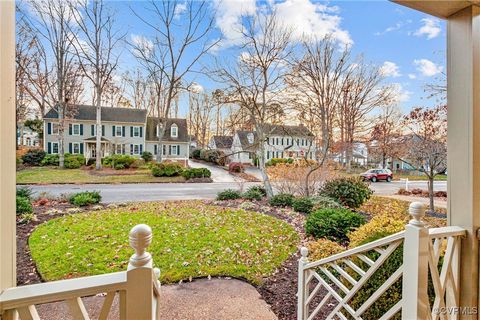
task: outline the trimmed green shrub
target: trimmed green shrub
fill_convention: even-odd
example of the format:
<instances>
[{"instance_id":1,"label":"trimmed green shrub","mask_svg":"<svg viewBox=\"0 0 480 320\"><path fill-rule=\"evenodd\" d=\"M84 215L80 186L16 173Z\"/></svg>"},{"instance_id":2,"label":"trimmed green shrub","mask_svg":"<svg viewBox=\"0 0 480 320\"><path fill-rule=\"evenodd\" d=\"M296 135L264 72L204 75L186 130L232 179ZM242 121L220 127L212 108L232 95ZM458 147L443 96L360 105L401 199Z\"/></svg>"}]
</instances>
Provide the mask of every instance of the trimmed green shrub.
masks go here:
<instances>
[{"instance_id":1,"label":"trimmed green shrub","mask_svg":"<svg viewBox=\"0 0 480 320\"><path fill-rule=\"evenodd\" d=\"M249 200L254 200L261 201L264 196L264 195L259 189L255 189L251 188L242 194L242 198Z\"/></svg>"},{"instance_id":2,"label":"trimmed green shrub","mask_svg":"<svg viewBox=\"0 0 480 320\"><path fill-rule=\"evenodd\" d=\"M76 157L65 157L64 162L64 167L67 169L77 169L81 167L82 163L80 163Z\"/></svg>"},{"instance_id":3,"label":"trimmed green shrub","mask_svg":"<svg viewBox=\"0 0 480 320\"><path fill-rule=\"evenodd\" d=\"M247 189L247 192L251 191L255 191L261 193L263 197L267 195L267 193L265 187L259 185L255 185L250 187Z\"/></svg>"},{"instance_id":4,"label":"trimmed green shrub","mask_svg":"<svg viewBox=\"0 0 480 320\"><path fill-rule=\"evenodd\" d=\"M134 163L137 158L134 157L129 155L113 155L111 156L105 157L102 161L103 165L113 167L111 168L117 169L117 168L121 169L130 168L130 166Z\"/></svg>"},{"instance_id":5,"label":"trimmed green shrub","mask_svg":"<svg viewBox=\"0 0 480 320\"><path fill-rule=\"evenodd\" d=\"M195 178L209 178L211 177L211 173L209 169L205 168L188 168L190 169L186 169L182 172L182 176L186 178L187 180Z\"/></svg>"},{"instance_id":6,"label":"trimmed green shrub","mask_svg":"<svg viewBox=\"0 0 480 320\"><path fill-rule=\"evenodd\" d=\"M231 189L227 189L218 193L216 199L219 200L232 200L241 198L241 194L239 191Z\"/></svg>"},{"instance_id":7,"label":"trimmed green shrub","mask_svg":"<svg viewBox=\"0 0 480 320\"><path fill-rule=\"evenodd\" d=\"M305 214L309 214L312 210L314 205L312 199L308 197L295 198L292 204L294 211L299 212Z\"/></svg>"},{"instance_id":8,"label":"trimmed green shrub","mask_svg":"<svg viewBox=\"0 0 480 320\"><path fill-rule=\"evenodd\" d=\"M166 176L168 177L177 176L183 173L183 168L180 164L175 162L166 163L162 163L154 165L151 170L153 176L158 177Z\"/></svg>"},{"instance_id":9,"label":"trimmed green shrub","mask_svg":"<svg viewBox=\"0 0 480 320\"><path fill-rule=\"evenodd\" d=\"M59 164L59 155L57 154L47 154L42 160L40 164L43 166L58 166Z\"/></svg>"},{"instance_id":10,"label":"trimmed green shrub","mask_svg":"<svg viewBox=\"0 0 480 320\"><path fill-rule=\"evenodd\" d=\"M33 209L32 205L27 197L19 196L17 196L16 199L16 213L17 215L28 214L33 213Z\"/></svg>"},{"instance_id":11,"label":"trimmed green shrub","mask_svg":"<svg viewBox=\"0 0 480 320\"><path fill-rule=\"evenodd\" d=\"M191 157L194 159L198 159L196 160L200 159L201 155L201 149L194 149L191 153Z\"/></svg>"},{"instance_id":12,"label":"trimmed green shrub","mask_svg":"<svg viewBox=\"0 0 480 320\"><path fill-rule=\"evenodd\" d=\"M295 161L291 158L272 158L271 160L267 161L265 165L268 166L275 166L278 164L284 164L289 163L287 164L291 164Z\"/></svg>"},{"instance_id":13,"label":"trimmed green shrub","mask_svg":"<svg viewBox=\"0 0 480 320\"><path fill-rule=\"evenodd\" d=\"M141 157L145 162L149 162L153 160L153 154L151 153L152 152L144 151L141 156Z\"/></svg>"},{"instance_id":14,"label":"trimmed green shrub","mask_svg":"<svg viewBox=\"0 0 480 320\"><path fill-rule=\"evenodd\" d=\"M324 184L320 190L320 195L327 196L336 200L341 204L350 208L356 208L360 207L363 203L369 199L373 192L365 182L359 178L340 178L328 181Z\"/></svg>"},{"instance_id":15,"label":"trimmed green shrub","mask_svg":"<svg viewBox=\"0 0 480 320\"><path fill-rule=\"evenodd\" d=\"M32 149L28 151L21 158L24 164L34 166L39 166L46 155L46 152L40 149Z\"/></svg>"},{"instance_id":16,"label":"trimmed green shrub","mask_svg":"<svg viewBox=\"0 0 480 320\"><path fill-rule=\"evenodd\" d=\"M69 202L74 205L79 206L85 206L99 203L101 200L101 196L99 192L97 191L93 191L91 192L88 191L84 192L76 193L69 198Z\"/></svg>"},{"instance_id":17,"label":"trimmed green shrub","mask_svg":"<svg viewBox=\"0 0 480 320\"><path fill-rule=\"evenodd\" d=\"M33 193L32 189L28 187L20 187L16 189L16 196L19 197L23 197L28 199L31 200Z\"/></svg>"},{"instance_id":18,"label":"trimmed green shrub","mask_svg":"<svg viewBox=\"0 0 480 320\"><path fill-rule=\"evenodd\" d=\"M320 238L324 238L341 243L345 243L349 241L347 234L365 223L365 217L346 208L342 208L338 209L323 209L312 212L307 218L305 225L305 230L307 234L313 236L318 239Z\"/></svg>"},{"instance_id":19,"label":"trimmed green shrub","mask_svg":"<svg viewBox=\"0 0 480 320\"><path fill-rule=\"evenodd\" d=\"M279 207L289 207L293 205L293 202L295 198L292 194L285 193L282 193L275 195L269 200L269 204L272 206Z\"/></svg>"},{"instance_id":20,"label":"trimmed green shrub","mask_svg":"<svg viewBox=\"0 0 480 320\"><path fill-rule=\"evenodd\" d=\"M336 200L326 196L313 196L315 197L311 197L311 198L313 202L314 206L312 210L315 211L321 209L329 208L332 209L338 208L342 208L343 206L336 201Z\"/></svg>"}]
</instances>

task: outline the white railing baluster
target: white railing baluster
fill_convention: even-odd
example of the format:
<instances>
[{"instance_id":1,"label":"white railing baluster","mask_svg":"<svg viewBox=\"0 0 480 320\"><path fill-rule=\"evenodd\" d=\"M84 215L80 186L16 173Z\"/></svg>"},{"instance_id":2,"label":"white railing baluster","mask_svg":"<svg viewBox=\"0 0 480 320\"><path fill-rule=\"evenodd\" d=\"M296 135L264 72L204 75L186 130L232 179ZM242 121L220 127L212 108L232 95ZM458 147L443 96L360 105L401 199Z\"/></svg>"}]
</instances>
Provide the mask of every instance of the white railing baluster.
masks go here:
<instances>
[{"instance_id":1,"label":"white railing baluster","mask_svg":"<svg viewBox=\"0 0 480 320\"><path fill-rule=\"evenodd\" d=\"M308 318L308 313L306 309L306 299L308 298L307 289L309 285L306 281L306 277L304 268L308 261L308 250L305 246L300 249L301 256L298 262L298 277L297 306L297 319L303 320Z\"/></svg>"}]
</instances>

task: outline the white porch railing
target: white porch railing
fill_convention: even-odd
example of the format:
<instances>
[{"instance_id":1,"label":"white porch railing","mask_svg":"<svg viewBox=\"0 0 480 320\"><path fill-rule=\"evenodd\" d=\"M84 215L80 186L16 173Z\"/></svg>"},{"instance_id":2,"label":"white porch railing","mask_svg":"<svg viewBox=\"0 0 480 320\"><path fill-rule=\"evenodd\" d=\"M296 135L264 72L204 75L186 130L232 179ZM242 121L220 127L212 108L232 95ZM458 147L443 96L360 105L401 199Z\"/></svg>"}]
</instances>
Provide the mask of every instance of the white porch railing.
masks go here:
<instances>
[{"instance_id":1,"label":"white porch railing","mask_svg":"<svg viewBox=\"0 0 480 320\"><path fill-rule=\"evenodd\" d=\"M111 311L115 296L119 295L119 313L120 319L133 319L146 320L159 319L160 284L158 280L160 270L152 268L153 263L151 255L146 250L152 239L152 232L150 227L146 225L138 225L131 229L129 236L130 244L135 251L130 259L127 271L87 277L9 288L0 295L0 319L5 320L16 319L18 313L21 320L36 320L40 318L35 306L55 302L63 302L67 304L72 319L79 319L86 320L90 318L81 298L102 293L106 294L98 318L100 320L107 319Z\"/></svg>"},{"instance_id":2,"label":"white porch railing","mask_svg":"<svg viewBox=\"0 0 480 320\"><path fill-rule=\"evenodd\" d=\"M403 319L457 319L456 311L459 306L459 265L461 239L467 232L459 227L449 227L428 229L421 220L425 211L421 203L411 203L410 212L413 218L404 231L314 262L308 262L308 248L302 248L299 261L297 318L302 320L323 319L369 319L365 315L374 304L379 301L388 290L397 290L401 287L402 295L395 301L388 301L390 307L375 318L384 320L401 317ZM380 274L383 278L383 284L373 284L368 282ZM390 271L385 276L385 270Z\"/></svg>"}]
</instances>

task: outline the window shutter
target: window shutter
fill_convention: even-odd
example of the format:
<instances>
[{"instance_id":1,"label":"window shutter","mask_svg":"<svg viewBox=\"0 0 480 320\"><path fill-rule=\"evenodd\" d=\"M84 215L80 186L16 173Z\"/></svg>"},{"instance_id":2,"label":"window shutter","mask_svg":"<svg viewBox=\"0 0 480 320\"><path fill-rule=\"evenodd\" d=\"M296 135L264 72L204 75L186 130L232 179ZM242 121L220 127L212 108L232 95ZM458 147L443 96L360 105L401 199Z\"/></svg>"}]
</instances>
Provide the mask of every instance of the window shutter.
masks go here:
<instances>
[{"instance_id":1,"label":"window shutter","mask_svg":"<svg viewBox=\"0 0 480 320\"><path fill-rule=\"evenodd\" d=\"M180 153L180 145L177 145L177 154L179 157Z\"/></svg>"},{"instance_id":2,"label":"window shutter","mask_svg":"<svg viewBox=\"0 0 480 320\"><path fill-rule=\"evenodd\" d=\"M95 136L95 125L92 124L91 127L91 136Z\"/></svg>"},{"instance_id":3,"label":"window shutter","mask_svg":"<svg viewBox=\"0 0 480 320\"><path fill-rule=\"evenodd\" d=\"M130 154L133 155L133 144L130 144Z\"/></svg>"},{"instance_id":4,"label":"window shutter","mask_svg":"<svg viewBox=\"0 0 480 320\"><path fill-rule=\"evenodd\" d=\"M73 153L72 150L73 148L72 143L69 143L69 153L72 154Z\"/></svg>"},{"instance_id":5,"label":"window shutter","mask_svg":"<svg viewBox=\"0 0 480 320\"><path fill-rule=\"evenodd\" d=\"M48 154L51 154L52 152L52 146L51 142L48 142L47 145L47 150Z\"/></svg>"},{"instance_id":6,"label":"window shutter","mask_svg":"<svg viewBox=\"0 0 480 320\"><path fill-rule=\"evenodd\" d=\"M163 150L162 151L163 155L166 155L166 145L163 145L163 149L162 147Z\"/></svg>"},{"instance_id":7,"label":"window shutter","mask_svg":"<svg viewBox=\"0 0 480 320\"><path fill-rule=\"evenodd\" d=\"M72 135L72 124L69 124L69 135Z\"/></svg>"},{"instance_id":8,"label":"window shutter","mask_svg":"<svg viewBox=\"0 0 480 320\"><path fill-rule=\"evenodd\" d=\"M133 126L131 126L130 129L130 137L133 137Z\"/></svg>"},{"instance_id":9,"label":"window shutter","mask_svg":"<svg viewBox=\"0 0 480 320\"><path fill-rule=\"evenodd\" d=\"M171 145L169 145L169 155L171 155Z\"/></svg>"},{"instance_id":10,"label":"window shutter","mask_svg":"<svg viewBox=\"0 0 480 320\"><path fill-rule=\"evenodd\" d=\"M122 144L122 154L125 154L125 144Z\"/></svg>"},{"instance_id":11,"label":"window shutter","mask_svg":"<svg viewBox=\"0 0 480 320\"><path fill-rule=\"evenodd\" d=\"M116 131L116 127L114 124L112 127L112 136L115 137L116 132L115 129Z\"/></svg>"},{"instance_id":12,"label":"window shutter","mask_svg":"<svg viewBox=\"0 0 480 320\"><path fill-rule=\"evenodd\" d=\"M143 127L140 127L140 137L143 137Z\"/></svg>"},{"instance_id":13,"label":"window shutter","mask_svg":"<svg viewBox=\"0 0 480 320\"><path fill-rule=\"evenodd\" d=\"M80 145L80 154L84 154L84 146L82 142Z\"/></svg>"},{"instance_id":14,"label":"window shutter","mask_svg":"<svg viewBox=\"0 0 480 320\"><path fill-rule=\"evenodd\" d=\"M52 123L48 122L50 123L47 123L47 133L50 134L52 133Z\"/></svg>"},{"instance_id":15,"label":"window shutter","mask_svg":"<svg viewBox=\"0 0 480 320\"><path fill-rule=\"evenodd\" d=\"M105 125L102 125L102 136L105 136Z\"/></svg>"},{"instance_id":16,"label":"window shutter","mask_svg":"<svg viewBox=\"0 0 480 320\"><path fill-rule=\"evenodd\" d=\"M144 153L143 152L143 144L140 144L139 149L140 147L140 154Z\"/></svg>"},{"instance_id":17,"label":"window shutter","mask_svg":"<svg viewBox=\"0 0 480 320\"><path fill-rule=\"evenodd\" d=\"M84 125L82 124L80 124L80 135L84 136L83 135L83 129Z\"/></svg>"},{"instance_id":18,"label":"window shutter","mask_svg":"<svg viewBox=\"0 0 480 320\"><path fill-rule=\"evenodd\" d=\"M126 129L125 131L126 127L124 126L122 126L122 136L125 137L125 133Z\"/></svg>"},{"instance_id":19,"label":"window shutter","mask_svg":"<svg viewBox=\"0 0 480 320\"><path fill-rule=\"evenodd\" d=\"M157 155L158 153L158 146L156 143L154 146L154 154Z\"/></svg>"}]
</instances>

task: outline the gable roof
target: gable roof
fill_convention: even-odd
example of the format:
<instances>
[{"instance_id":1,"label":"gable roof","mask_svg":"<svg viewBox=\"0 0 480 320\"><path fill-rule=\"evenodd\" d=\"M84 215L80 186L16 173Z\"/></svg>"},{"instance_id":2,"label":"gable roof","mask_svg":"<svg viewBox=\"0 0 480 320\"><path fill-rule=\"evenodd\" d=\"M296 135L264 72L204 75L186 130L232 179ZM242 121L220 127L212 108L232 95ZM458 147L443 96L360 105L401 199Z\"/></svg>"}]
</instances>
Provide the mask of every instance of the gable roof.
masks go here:
<instances>
[{"instance_id":1,"label":"gable roof","mask_svg":"<svg viewBox=\"0 0 480 320\"><path fill-rule=\"evenodd\" d=\"M243 150L251 149L252 150L256 149L257 145L257 136L255 132L249 131L237 131L235 132L239 139ZM250 143L248 139L249 134L253 134L254 138L254 139L253 143Z\"/></svg>"},{"instance_id":2,"label":"gable roof","mask_svg":"<svg viewBox=\"0 0 480 320\"><path fill-rule=\"evenodd\" d=\"M147 114L147 110L142 109L124 108L114 107L102 107L101 112L102 121L116 122L133 123L145 123ZM74 107L75 109L73 119L79 120L92 121L96 121L96 107L89 105L78 105ZM44 117L44 119L58 119L58 112L53 108L51 108Z\"/></svg>"},{"instance_id":3,"label":"gable roof","mask_svg":"<svg viewBox=\"0 0 480 320\"><path fill-rule=\"evenodd\" d=\"M212 137L212 138L215 144L215 147L219 149L230 149L232 146L233 140L233 136L219 136L216 135Z\"/></svg>"},{"instance_id":4,"label":"gable roof","mask_svg":"<svg viewBox=\"0 0 480 320\"><path fill-rule=\"evenodd\" d=\"M167 120L165 132L162 141L181 142L189 142L190 140L188 133L187 120L179 118L171 118ZM156 129L159 122L159 119L155 117L147 117L146 134L146 141L157 141L158 139L156 135ZM175 123L178 127L178 137L171 137L171 126Z\"/></svg>"},{"instance_id":5,"label":"gable roof","mask_svg":"<svg viewBox=\"0 0 480 320\"><path fill-rule=\"evenodd\" d=\"M263 127L264 132L267 136L269 135L273 135L303 137L314 137L314 136L308 129L308 128L303 125L294 126L288 125L279 125L265 124Z\"/></svg>"}]
</instances>

